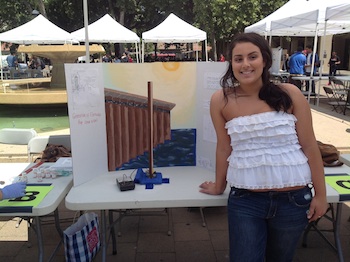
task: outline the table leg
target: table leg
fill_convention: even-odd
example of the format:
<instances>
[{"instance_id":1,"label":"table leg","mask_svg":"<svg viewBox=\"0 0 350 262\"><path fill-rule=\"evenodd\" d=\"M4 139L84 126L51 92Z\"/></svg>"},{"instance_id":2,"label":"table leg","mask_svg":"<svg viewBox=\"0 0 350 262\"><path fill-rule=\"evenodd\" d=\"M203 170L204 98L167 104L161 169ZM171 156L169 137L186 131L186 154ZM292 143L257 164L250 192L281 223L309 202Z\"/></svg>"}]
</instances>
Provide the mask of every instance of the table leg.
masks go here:
<instances>
[{"instance_id":1,"label":"table leg","mask_svg":"<svg viewBox=\"0 0 350 262\"><path fill-rule=\"evenodd\" d=\"M332 230L334 238L335 245L323 234L322 230L318 228L317 223L319 221L316 221L309 223L304 232L303 237L302 245L303 247L307 247L307 236L311 229L314 229L334 250L337 254L340 262L344 262L344 261L339 233L340 228L341 218L342 203L337 203L337 210L335 215L334 212L334 204L330 204L326 214L323 217L323 219L327 219L332 222ZM331 212L331 214L327 215L328 212ZM330 230L325 230L328 231Z\"/></svg>"},{"instance_id":2,"label":"table leg","mask_svg":"<svg viewBox=\"0 0 350 262\"><path fill-rule=\"evenodd\" d=\"M311 79L307 82L309 82L309 90L307 90L308 92L308 103L310 103L310 99L312 88L312 80Z\"/></svg>"},{"instance_id":3,"label":"table leg","mask_svg":"<svg viewBox=\"0 0 350 262\"><path fill-rule=\"evenodd\" d=\"M106 217L105 210L101 210L101 237L102 255L102 261L104 262L106 261L107 243L107 239L106 235L107 235Z\"/></svg>"},{"instance_id":4,"label":"table leg","mask_svg":"<svg viewBox=\"0 0 350 262\"><path fill-rule=\"evenodd\" d=\"M317 108L319 105L320 92L321 86L321 80L319 80L318 83L317 98Z\"/></svg>"},{"instance_id":5,"label":"table leg","mask_svg":"<svg viewBox=\"0 0 350 262\"><path fill-rule=\"evenodd\" d=\"M51 255L48 261L51 262L58 251L62 244L64 240L63 239L63 232L60 225L60 222L58 209L57 208L54 212L54 216L55 224L56 229L60 237L60 241Z\"/></svg>"},{"instance_id":6,"label":"table leg","mask_svg":"<svg viewBox=\"0 0 350 262\"><path fill-rule=\"evenodd\" d=\"M340 237L339 234L341 218L342 208L342 203L337 203L336 220L335 218L334 225L334 233L335 245L337 250L339 261L342 262L344 261L341 245Z\"/></svg>"},{"instance_id":7,"label":"table leg","mask_svg":"<svg viewBox=\"0 0 350 262\"><path fill-rule=\"evenodd\" d=\"M38 261L41 262L43 261L44 252L43 247L43 243L41 227L41 223L39 215L34 217L35 222L37 238L38 242L38 250L39 252L38 257L39 255Z\"/></svg>"},{"instance_id":8,"label":"table leg","mask_svg":"<svg viewBox=\"0 0 350 262\"><path fill-rule=\"evenodd\" d=\"M113 215L113 211L111 210L108 211L109 215L109 234L110 234L112 238L113 250L113 255L117 254L117 251L116 244L117 246L115 233L114 226Z\"/></svg>"}]
</instances>

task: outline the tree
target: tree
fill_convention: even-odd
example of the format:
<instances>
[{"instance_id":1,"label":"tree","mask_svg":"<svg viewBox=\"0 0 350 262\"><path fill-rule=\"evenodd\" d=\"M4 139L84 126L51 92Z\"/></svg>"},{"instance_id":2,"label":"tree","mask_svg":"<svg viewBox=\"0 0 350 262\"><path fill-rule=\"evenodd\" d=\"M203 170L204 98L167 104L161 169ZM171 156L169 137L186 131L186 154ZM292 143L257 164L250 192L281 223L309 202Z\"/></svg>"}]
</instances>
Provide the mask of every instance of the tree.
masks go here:
<instances>
[{"instance_id":1,"label":"tree","mask_svg":"<svg viewBox=\"0 0 350 262\"><path fill-rule=\"evenodd\" d=\"M46 8L45 7L44 0L37 0L39 11L43 16L47 18Z\"/></svg>"},{"instance_id":2,"label":"tree","mask_svg":"<svg viewBox=\"0 0 350 262\"><path fill-rule=\"evenodd\" d=\"M33 0L24 1L18 0L16 1L0 0L0 32L2 32L7 31L20 25L27 22L33 18L31 14L33 9L34 9L35 4L34 6L35 1Z\"/></svg>"},{"instance_id":3,"label":"tree","mask_svg":"<svg viewBox=\"0 0 350 262\"><path fill-rule=\"evenodd\" d=\"M201 29L207 32L211 45L213 49L211 53L211 58L217 62L217 55L225 52L227 44L234 35L240 32L243 32L245 27L258 21L278 8L288 1L284 0L269 1L255 0L223 0L209 1L193 0L194 6L193 12L195 17L195 20Z\"/></svg>"},{"instance_id":4,"label":"tree","mask_svg":"<svg viewBox=\"0 0 350 262\"><path fill-rule=\"evenodd\" d=\"M230 40L236 33L243 32L245 27L256 22L271 13L288 1L286 0L213 0L209 1L195 0L170 0L166 1L162 0L96 0L92 1L88 1L88 12L89 24L97 20L107 13L113 17L120 23L126 27L134 31L140 36L144 32L149 30L161 23L170 13L174 13L182 19L189 23L194 25L207 32L208 38L213 51L210 54L212 59L216 60L218 54L225 53L226 47ZM83 27L83 1L79 0L0 0L0 32L6 31L27 22L33 18L31 14L34 9L37 9L52 22L58 26L69 32L74 31Z\"/></svg>"}]
</instances>

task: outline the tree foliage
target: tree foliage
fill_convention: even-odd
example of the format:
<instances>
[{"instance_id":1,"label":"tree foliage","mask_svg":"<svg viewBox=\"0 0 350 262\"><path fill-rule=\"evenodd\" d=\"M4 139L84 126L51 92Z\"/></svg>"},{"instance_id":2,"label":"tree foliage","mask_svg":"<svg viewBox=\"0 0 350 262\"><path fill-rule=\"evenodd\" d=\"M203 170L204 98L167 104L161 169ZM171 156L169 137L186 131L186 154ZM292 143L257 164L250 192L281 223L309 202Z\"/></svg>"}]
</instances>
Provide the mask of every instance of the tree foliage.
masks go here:
<instances>
[{"instance_id":1,"label":"tree foliage","mask_svg":"<svg viewBox=\"0 0 350 262\"><path fill-rule=\"evenodd\" d=\"M245 27L258 21L274 11L288 1L284 0L269 1L257 0L223 0L209 1L193 0L194 4L193 12L195 17L195 21L201 29L207 32L212 47L217 48L214 53L212 58L216 60L215 54L225 53L227 43L229 42L236 33L243 32Z\"/></svg>"},{"instance_id":2,"label":"tree foliage","mask_svg":"<svg viewBox=\"0 0 350 262\"><path fill-rule=\"evenodd\" d=\"M198 0L109 0L88 0L88 14L89 24L97 20L107 13L114 17L117 21L141 36L143 32L147 31L158 25L172 12L187 22L194 25L207 32L209 41L214 48L213 56L217 53L223 53L226 45L236 33L243 32L245 27L258 21L274 11L288 1L286 0L210 0L208 1ZM83 0L0 0L0 33L16 27L32 19L33 17L32 12L34 9L38 10L51 21L58 26L69 32L82 28L84 26L83 7Z\"/></svg>"},{"instance_id":3,"label":"tree foliage","mask_svg":"<svg viewBox=\"0 0 350 262\"><path fill-rule=\"evenodd\" d=\"M31 11L35 9L35 1L33 0L27 0L29 1L21 0L12 1L4 0L0 0L0 32L6 31L18 26L32 19Z\"/></svg>"}]
</instances>

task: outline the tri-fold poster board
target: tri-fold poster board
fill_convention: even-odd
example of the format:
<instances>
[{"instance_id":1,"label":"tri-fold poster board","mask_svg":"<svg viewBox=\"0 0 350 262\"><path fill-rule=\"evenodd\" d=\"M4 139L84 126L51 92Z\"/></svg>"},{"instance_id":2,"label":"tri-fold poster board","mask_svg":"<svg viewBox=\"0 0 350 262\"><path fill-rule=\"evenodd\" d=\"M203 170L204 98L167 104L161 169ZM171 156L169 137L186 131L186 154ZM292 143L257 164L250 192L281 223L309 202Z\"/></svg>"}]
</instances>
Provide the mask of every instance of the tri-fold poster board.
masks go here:
<instances>
[{"instance_id":1,"label":"tri-fold poster board","mask_svg":"<svg viewBox=\"0 0 350 262\"><path fill-rule=\"evenodd\" d=\"M106 128L105 89L116 90L138 96L147 97L149 80L153 83L153 98L177 105L171 111L171 131L179 131L176 136L172 135L171 148L163 150L166 154L161 156L165 163L170 163L175 158L179 158L175 165L186 165L184 157L194 158L193 165L203 167L215 172L215 160L216 134L211 120L209 108L211 95L220 88L220 79L227 70L228 62L158 62L154 63L135 64L125 63L116 64L106 63L82 64L65 64L65 70L66 76L73 162L73 171L74 187L108 172L108 162ZM339 176L326 176L326 182L340 193L340 197L346 200L350 199L350 176L346 174L339 174ZM194 145L194 153L187 147L190 143ZM183 151L184 155L178 156L178 151ZM135 162L142 162L141 158L137 158ZM146 159L145 167L149 166ZM126 103L134 103L132 100ZM130 117L128 114L122 117Z\"/></svg>"},{"instance_id":2,"label":"tri-fold poster board","mask_svg":"<svg viewBox=\"0 0 350 262\"><path fill-rule=\"evenodd\" d=\"M166 150L169 155L169 161L178 157L177 165L181 165L182 157L176 156L179 152L187 157L193 158L193 162L184 160L184 166L187 162L210 169L215 171L215 154L216 138L209 111L210 99L213 92L220 88L220 79L227 69L228 62L158 62L141 64L131 63L119 63L65 64L65 68L71 141L71 147L73 159L73 173L74 187L108 172L108 159L106 130L105 89L117 90L140 96L147 97L147 84L150 80L153 85L153 98L159 100L168 102L176 105L171 111L171 131L181 131L181 136L172 139L173 146L171 150ZM194 146L194 152L186 151L189 144ZM192 134L180 144L179 140L183 139L184 134ZM162 156L163 161L167 161L166 157Z\"/></svg>"}]
</instances>

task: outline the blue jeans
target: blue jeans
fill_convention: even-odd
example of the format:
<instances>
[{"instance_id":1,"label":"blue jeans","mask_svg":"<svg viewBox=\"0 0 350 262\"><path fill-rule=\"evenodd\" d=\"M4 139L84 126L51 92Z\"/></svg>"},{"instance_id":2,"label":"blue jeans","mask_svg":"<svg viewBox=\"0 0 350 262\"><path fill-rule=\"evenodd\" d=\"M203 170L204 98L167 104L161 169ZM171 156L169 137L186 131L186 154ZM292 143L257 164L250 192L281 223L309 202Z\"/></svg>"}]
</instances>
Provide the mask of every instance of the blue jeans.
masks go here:
<instances>
[{"instance_id":1,"label":"blue jeans","mask_svg":"<svg viewBox=\"0 0 350 262\"><path fill-rule=\"evenodd\" d=\"M311 189L308 187L296 190L284 192L268 191L270 192L254 192L247 190L232 187L228 201L228 213L230 248L230 262L270 262L274 261L279 262L283 262L292 261L298 241L304 229L308 223L307 213L312 197Z\"/></svg>"},{"instance_id":2,"label":"blue jeans","mask_svg":"<svg viewBox=\"0 0 350 262\"><path fill-rule=\"evenodd\" d=\"M315 81L311 81L311 89L311 93L315 93ZM310 83L310 81L307 81L306 79L306 91L309 91ZM308 72L304 73L307 75L305 76L309 76L312 74Z\"/></svg>"}]
</instances>

